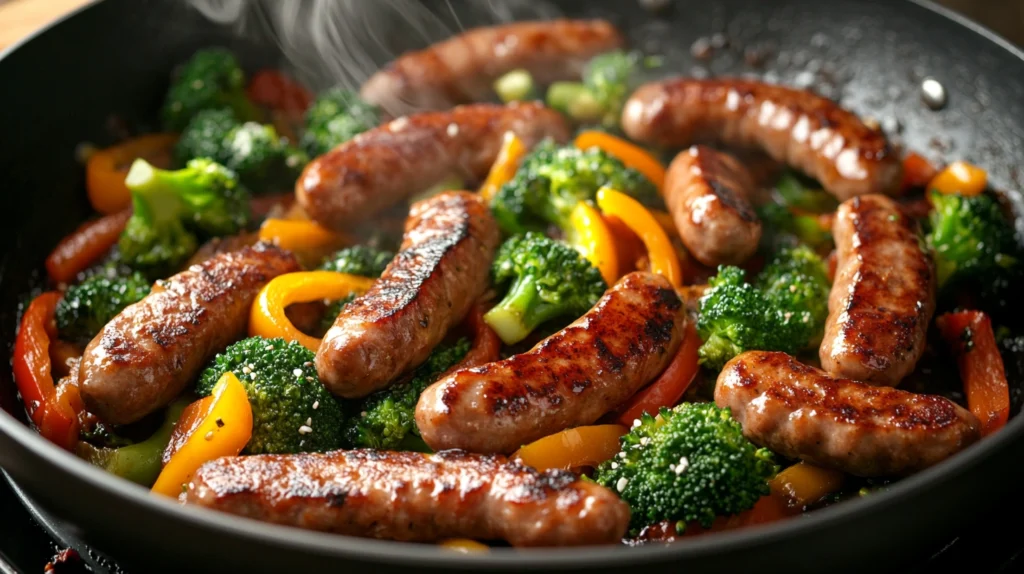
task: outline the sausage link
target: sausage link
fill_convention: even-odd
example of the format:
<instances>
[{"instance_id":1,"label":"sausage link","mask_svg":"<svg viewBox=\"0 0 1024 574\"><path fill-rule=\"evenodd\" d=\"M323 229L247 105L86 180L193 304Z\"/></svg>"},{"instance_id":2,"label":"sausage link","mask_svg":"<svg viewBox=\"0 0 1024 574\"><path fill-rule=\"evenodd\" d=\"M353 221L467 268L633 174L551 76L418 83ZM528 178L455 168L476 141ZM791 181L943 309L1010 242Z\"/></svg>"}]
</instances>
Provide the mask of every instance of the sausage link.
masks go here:
<instances>
[{"instance_id":1,"label":"sausage link","mask_svg":"<svg viewBox=\"0 0 1024 574\"><path fill-rule=\"evenodd\" d=\"M664 370L680 344L685 324L685 309L666 278L646 272L634 272L621 279L587 314L563 330L537 344L532 350L500 361L452 373L425 390L418 402L415 419L423 439L432 449L460 448L471 451L509 453L529 442L570 427L589 424L624 401Z\"/></svg>"},{"instance_id":2,"label":"sausage link","mask_svg":"<svg viewBox=\"0 0 1024 574\"><path fill-rule=\"evenodd\" d=\"M703 264L713 267L720 265L738 265L751 256L756 249L761 236L761 223L751 203L755 185L749 172L732 156L704 146L693 146L675 157L666 174L665 195L666 205L672 214L681 239L691 254Z\"/></svg>"},{"instance_id":3,"label":"sausage link","mask_svg":"<svg viewBox=\"0 0 1024 574\"><path fill-rule=\"evenodd\" d=\"M715 402L721 407L729 407L750 440L781 455L865 477L908 475L935 464L969 446L980 438L980 422L970 412L943 397L917 394L898 389L878 387L847 379L832 378L821 370L802 364L786 353L753 351L741 354L727 363L717 380Z\"/></svg>"},{"instance_id":4,"label":"sausage link","mask_svg":"<svg viewBox=\"0 0 1024 574\"><path fill-rule=\"evenodd\" d=\"M929 256L921 247L913 220L905 215L894 201L883 196L867 195L840 204L833 222L833 234L836 242L837 268L829 299L829 314L819 356L823 368L832 375L877 384L895 386L913 370L924 351L927 329L936 305L935 276Z\"/></svg>"},{"instance_id":5,"label":"sausage link","mask_svg":"<svg viewBox=\"0 0 1024 574\"><path fill-rule=\"evenodd\" d=\"M514 546L557 546L611 544L619 542L629 524L629 507L609 490L563 471L538 471L501 457L446 451L430 455L408 452L386 452L367 449L320 454L268 455L219 458L200 467L183 496L184 502L278 524L355 536L407 541L429 542L454 537L508 541Z\"/></svg>"},{"instance_id":6,"label":"sausage link","mask_svg":"<svg viewBox=\"0 0 1024 574\"><path fill-rule=\"evenodd\" d=\"M494 81L511 70L525 68L540 85L562 80L578 80L587 61L594 56L623 46L623 37L609 22L601 20L556 20L519 22L496 26L475 28L419 51L405 54L369 78L360 91L365 100L379 105L395 116L417 111L442 110L460 104L492 99Z\"/></svg>"},{"instance_id":7,"label":"sausage link","mask_svg":"<svg viewBox=\"0 0 1024 574\"><path fill-rule=\"evenodd\" d=\"M363 133L314 160L306 166L296 183L296 194L300 205L312 219L328 227L340 228L363 221L454 174L475 182L484 178L498 155L506 131L514 132L528 148L548 136L561 142L568 139L569 130L562 115L537 103L507 105L479 104L462 106L443 112L429 112L401 118Z\"/></svg>"},{"instance_id":8,"label":"sausage link","mask_svg":"<svg viewBox=\"0 0 1024 574\"><path fill-rule=\"evenodd\" d=\"M841 200L870 193L897 193L900 187L902 166L881 131L869 128L861 120L832 101L806 91L739 79L673 79L644 85L634 92L623 109L622 126L628 136L643 143L671 147L687 146L694 143L714 141L741 148L761 148L772 157L814 177L830 192Z\"/></svg>"},{"instance_id":9,"label":"sausage link","mask_svg":"<svg viewBox=\"0 0 1024 574\"><path fill-rule=\"evenodd\" d=\"M316 356L317 371L325 386L335 394L347 398L361 397L385 386L405 371L421 363L452 327L460 322L487 287L490 267L499 239L498 225L478 195L467 192L447 192L415 204L412 208L400 251L368 292L346 305L325 336Z\"/></svg>"},{"instance_id":10,"label":"sausage link","mask_svg":"<svg viewBox=\"0 0 1024 574\"><path fill-rule=\"evenodd\" d=\"M151 293L140 301L127 307L101 330L85 349L80 366L81 395L87 410L107 423L124 424L133 422L167 404L190 383L213 356L245 334L251 305L261 288L271 279L282 274L299 270L298 264L290 253L266 243L261 243L235 251L218 254L158 284Z\"/></svg>"}]
</instances>

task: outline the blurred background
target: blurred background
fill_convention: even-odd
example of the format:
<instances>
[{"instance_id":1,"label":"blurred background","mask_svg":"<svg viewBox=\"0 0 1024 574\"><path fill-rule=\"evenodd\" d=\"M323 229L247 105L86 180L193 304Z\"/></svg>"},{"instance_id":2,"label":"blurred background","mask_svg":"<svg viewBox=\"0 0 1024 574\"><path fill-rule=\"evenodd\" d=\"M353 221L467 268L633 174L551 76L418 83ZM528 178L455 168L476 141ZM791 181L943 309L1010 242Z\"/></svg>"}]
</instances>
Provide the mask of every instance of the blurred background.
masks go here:
<instances>
[{"instance_id":1,"label":"blurred background","mask_svg":"<svg viewBox=\"0 0 1024 574\"><path fill-rule=\"evenodd\" d=\"M91 0L0 0L0 50L23 37L53 19L89 2ZM1024 46L1024 0L937 0L937 3L947 6L979 22L1019 45Z\"/></svg>"}]
</instances>

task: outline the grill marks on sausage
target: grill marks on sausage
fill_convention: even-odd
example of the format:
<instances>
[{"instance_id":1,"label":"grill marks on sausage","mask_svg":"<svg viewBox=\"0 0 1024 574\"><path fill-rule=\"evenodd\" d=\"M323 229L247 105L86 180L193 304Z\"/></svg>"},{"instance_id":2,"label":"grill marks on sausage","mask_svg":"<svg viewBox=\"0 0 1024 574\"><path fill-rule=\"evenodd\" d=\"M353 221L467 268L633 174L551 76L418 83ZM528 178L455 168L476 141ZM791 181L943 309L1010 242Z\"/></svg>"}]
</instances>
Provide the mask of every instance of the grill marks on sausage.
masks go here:
<instances>
[{"instance_id":1,"label":"grill marks on sausage","mask_svg":"<svg viewBox=\"0 0 1024 574\"><path fill-rule=\"evenodd\" d=\"M723 79L675 79L647 84L635 91L624 108L622 119L623 129L631 138L648 144L675 147L713 141L740 148L760 148L775 159L803 171L820 181L826 189L842 200L870 193L898 193L902 167L882 132L871 128L832 101L809 92L747 80Z\"/></svg>"},{"instance_id":2,"label":"grill marks on sausage","mask_svg":"<svg viewBox=\"0 0 1024 574\"><path fill-rule=\"evenodd\" d=\"M569 427L592 423L631 395L663 369L681 340L685 311L674 291L662 276L638 272L626 276L601 299L592 310L565 329L546 339L527 352L484 366L458 371L437 382L424 392L417 406L416 421L424 440L433 448L461 448L478 452L510 452L523 444Z\"/></svg>"},{"instance_id":3,"label":"grill marks on sausage","mask_svg":"<svg viewBox=\"0 0 1024 574\"><path fill-rule=\"evenodd\" d=\"M443 451L429 456L417 453L358 450L322 454L270 455L220 458L201 467L183 497L185 502L274 523L357 536L425 542L454 537L506 540L516 546L600 544L618 542L628 525L629 508L606 488L578 480L572 473L560 471L541 472L498 456L476 455L458 451Z\"/></svg>"}]
</instances>

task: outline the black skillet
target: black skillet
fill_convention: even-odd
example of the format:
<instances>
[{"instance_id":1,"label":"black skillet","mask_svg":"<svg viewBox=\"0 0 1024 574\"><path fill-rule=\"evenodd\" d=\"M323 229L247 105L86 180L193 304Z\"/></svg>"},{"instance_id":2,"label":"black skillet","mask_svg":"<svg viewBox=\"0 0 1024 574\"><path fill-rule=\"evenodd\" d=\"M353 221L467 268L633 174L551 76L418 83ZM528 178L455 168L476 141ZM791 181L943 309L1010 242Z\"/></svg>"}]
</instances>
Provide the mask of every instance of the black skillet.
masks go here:
<instances>
[{"instance_id":1,"label":"black skillet","mask_svg":"<svg viewBox=\"0 0 1024 574\"><path fill-rule=\"evenodd\" d=\"M428 545L410 545L326 535L272 526L177 505L106 474L52 446L28 428L8 371L0 374L0 463L26 492L80 538L121 558L131 571L321 572L354 569L551 569L622 570L660 564L696 572L861 570L897 568L1015 490L1024 471L1024 420L1017 416L1002 432L963 453L884 492L767 527L699 538L667 547L519 551L496 549L485 555L456 555ZM986 167L997 187L1019 189L1017 162L1024 147L1024 54L998 38L929 4L895 0L791 1L743 0L679 0L657 15L643 12L633 0L591 0L556 4L569 15L595 14L616 19L637 46L665 51L678 74L749 74L787 83L809 83L863 115L876 118L906 144L929 155L965 158ZM144 128L157 109L170 69L200 47L218 44L234 49L250 68L283 63L275 45L248 28L245 35L209 22L180 1L107 0L72 15L3 55L0 61L0 213L4 223L0 230L0 339L9 355L19 303L42 278L41 264L51 246L89 215L83 187L83 171L73 157L78 142L113 143L112 124ZM443 26L411 28L407 18L368 31L380 55L439 39ZM482 1L425 3L449 29L488 23ZM921 101L917 87L924 76L934 76L948 88L949 103L942 111L930 111ZM717 32L728 42L705 61L690 54L693 41ZM1023 381L1011 381L1017 393Z\"/></svg>"}]
</instances>

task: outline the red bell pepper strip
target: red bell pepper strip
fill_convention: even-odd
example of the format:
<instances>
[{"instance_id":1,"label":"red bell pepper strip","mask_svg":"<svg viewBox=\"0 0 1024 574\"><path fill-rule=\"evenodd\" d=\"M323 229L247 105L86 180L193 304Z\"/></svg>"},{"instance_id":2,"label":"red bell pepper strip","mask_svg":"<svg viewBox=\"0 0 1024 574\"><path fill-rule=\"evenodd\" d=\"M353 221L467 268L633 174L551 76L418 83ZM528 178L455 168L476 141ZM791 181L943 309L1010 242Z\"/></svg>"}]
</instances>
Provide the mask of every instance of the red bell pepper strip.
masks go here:
<instances>
[{"instance_id":1,"label":"red bell pepper strip","mask_svg":"<svg viewBox=\"0 0 1024 574\"><path fill-rule=\"evenodd\" d=\"M669 365L654 382L634 395L620 411L616 421L628 428L632 426L634 420L639 419L644 412L656 416L661 407L672 407L680 400L698 372L698 352L701 342L693 321L688 321L683 340L677 353Z\"/></svg>"},{"instance_id":2,"label":"red bell pepper strip","mask_svg":"<svg viewBox=\"0 0 1024 574\"><path fill-rule=\"evenodd\" d=\"M473 338L471 348L461 361L448 370L449 373L459 370L471 368L498 360L501 345L501 341L496 332L484 321L483 317L485 310L483 303L477 302L471 309L464 321L464 325Z\"/></svg>"},{"instance_id":3,"label":"red bell pepper strip","mask_svg":"<svg viewBox=\"0 0 1024 574\"><path fill-rule=\"evenodd\" d=\"M922 188L928 185L938 172L938 169L927 159L915 152L910 152L903 158L903 175L901 187L903 191L914 188Z\"/></svg>"},{"instance_id":4,"label":"red bell pepper strip","mask_svg":"<svg viewBox=\"0 0 1024 574\"><path fill-rule=\"evenodd\" d=\"M58 395L51 371L51 360L49 354L50 342L56 331L54 316L56 306L61 297L60 292L50 291L40 295L32 301L24 314L16 337L13 360L13 369L16 383L31 419L45 438L65 449L72 450L77 441L79 429L78 417L71 403L71 397L67 394Z\"/></svg>"},{"instance_id":5,"label":"red bell pepper strip","mask_svg":"<svg viewBox=\"0 0 1024 574\"><path fill-rule=\"evenodd\" d=\"M50 254L45 263L47 271L52 280L57 283L70 282L81 272L97 261L115 245L132 213L131 209L125 209L84 224L62 240Z\"/></svg>"},{"instance_id":6,"label":"red bell pepper strip","mask_svg":"<svg viewBox=\"0 0 1024 574\"><path fill-rule=\"evenodd\" d=\"M969 410L980 420L982 437L991 434L1003 427L1008 420L1010 403L1008 382L1005 375L1004 364L996 343L990 320L985 313L977 311L963 311L941 315L936 321L943 338L956 356Z\"/></svg>"},{"instance_id":7,"label":"red bell pepper strip","mask_svg":"<svg viewBox=\"0 0 1024 574\"><path fill-rule=\"evenodd\" d=\"M255 103L272 109L300 113L305 111L311 103L313 98L312 94L304 87L278 70L270 69L265 69L254 74L247 87L248 98Z\"/></svg>"}]
</instances>

